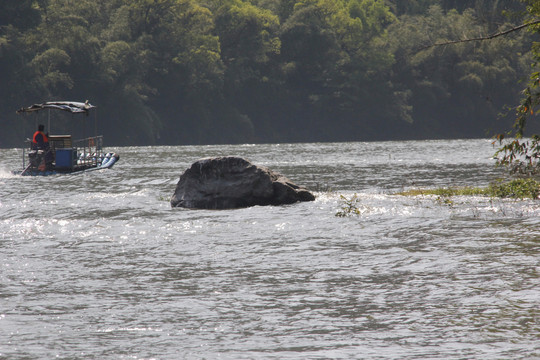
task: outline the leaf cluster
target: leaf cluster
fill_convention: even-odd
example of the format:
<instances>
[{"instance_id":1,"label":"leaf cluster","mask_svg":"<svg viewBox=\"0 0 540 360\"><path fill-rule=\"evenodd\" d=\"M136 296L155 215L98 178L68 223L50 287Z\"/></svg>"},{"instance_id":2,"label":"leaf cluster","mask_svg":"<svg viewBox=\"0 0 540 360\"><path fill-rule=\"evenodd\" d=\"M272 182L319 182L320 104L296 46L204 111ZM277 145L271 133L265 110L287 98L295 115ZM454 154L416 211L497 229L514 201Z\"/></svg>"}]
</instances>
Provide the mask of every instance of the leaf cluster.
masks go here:
<instances>
[{"instance_id":1,"label":"leaf cluster","mask_svg":"<svg viewBox=\"0 0 540 360\"><path fill-rule=\"evenodd\" d=\"M527 138L524 138L526 128L531 128L530 120L536 120L536 111L540 103L540 72L537 71L540 58L540 45L536 42L534 42L531 50L533 71L529 78L528 84L522 93L522 98L520 103L515 110L515 118L513 129L505 133L500 133L495 137L500 146L495 155L498 164L509 168L512 173L518 173L523 175L532 176L540 172L540 135L534 133ZM530 32L535 33L540 32L540 24L537 23L540 18L540 2L533 0L521 0L526 6L526 13L525 18L526 22L533 22L537 24L529 27Z\"/></svg>"},{"instance_id":2,"label":"leaf cluster","mask_svg":"<svg viewBox=\"0 0 540 360\"><path fill-rule=\"evenodd\" d=\"M346 217L354 215L361 215L361 211L358 205L360 200L357 194L354 194L352 197L348 198L344 195L340 195L340 199L342 203L340 210L334 215L337 217Z\"/></svg>"}]
</instances>

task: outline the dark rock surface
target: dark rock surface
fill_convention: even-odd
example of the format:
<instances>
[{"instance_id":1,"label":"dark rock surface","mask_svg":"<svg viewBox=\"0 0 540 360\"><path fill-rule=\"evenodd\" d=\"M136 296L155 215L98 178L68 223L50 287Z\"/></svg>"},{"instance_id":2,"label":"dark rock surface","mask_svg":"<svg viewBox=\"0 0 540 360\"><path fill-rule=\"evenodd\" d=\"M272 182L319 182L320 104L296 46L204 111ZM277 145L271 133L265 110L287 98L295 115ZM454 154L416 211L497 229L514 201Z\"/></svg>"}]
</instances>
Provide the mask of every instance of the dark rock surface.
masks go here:
<instances>
[{"instance_id":1,"label":"dark rock surface","mask_svg":"<svg viewBox=\"0 0 540 360\"><path fill-rule=\"evenodd\" d=\"M275 205L290 204L300 201L312 201L316 198L307 190L292 183L289 179L262 166L257 166L242 158L236 157L218 157L202 159L196 162L182 174L171 200L171 206L198 209L225 209L240 208L258 205Z\"/></svg>"}]
</instances>

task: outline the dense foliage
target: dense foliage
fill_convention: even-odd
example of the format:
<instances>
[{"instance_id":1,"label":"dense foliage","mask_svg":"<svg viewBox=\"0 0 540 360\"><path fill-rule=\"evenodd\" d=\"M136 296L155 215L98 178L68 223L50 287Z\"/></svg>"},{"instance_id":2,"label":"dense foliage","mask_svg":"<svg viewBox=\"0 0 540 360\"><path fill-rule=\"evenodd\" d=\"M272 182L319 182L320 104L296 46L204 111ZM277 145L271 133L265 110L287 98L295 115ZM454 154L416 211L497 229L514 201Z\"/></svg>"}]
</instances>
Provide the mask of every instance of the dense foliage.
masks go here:
<instances>
[{"instance_id":1,"label":"dense foliage","mask_svg":"<svg viewBox=\"0 0 540 360\"><path fill-rule=\"evenodd\" d=\"M99 132L105 133L107 142L126 145L367 140L490 136L507 128L513 113L501 114L504 106L519 103L520 82L530 71L530 65L538 54L538 49L530 49L535 34L525 31L488 41L427 48L430 44L452 39L481 36L510 28L524 21L526 6L536 2L461 0L45 0L1 0L0 6L0 116L3 126L0 147L16 146L33 131L36 122L15 114L16 108L48 100L88 100L99 107Z\"/></svg>"}]
</instances>

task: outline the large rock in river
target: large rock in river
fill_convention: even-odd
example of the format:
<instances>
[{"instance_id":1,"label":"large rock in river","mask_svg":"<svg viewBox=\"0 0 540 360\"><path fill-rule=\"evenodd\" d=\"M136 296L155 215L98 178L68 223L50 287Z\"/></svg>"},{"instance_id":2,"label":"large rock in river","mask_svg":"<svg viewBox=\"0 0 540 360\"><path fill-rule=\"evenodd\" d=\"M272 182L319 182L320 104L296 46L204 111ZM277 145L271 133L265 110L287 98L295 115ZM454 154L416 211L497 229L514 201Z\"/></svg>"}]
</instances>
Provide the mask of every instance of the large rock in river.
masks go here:
<instances>
[{"instance_id":1,"label":"large rock in river","mask_svg":"<svg viewBox=\"0 0 540 360\"><path fill-rule=\"evenodd\" d=\"M312 201L316 198L307 190L296 185L280 174L273 172L265 167L257 166L242 158L236 157L218 157L202 159L196 162L182 174L171 200L172 207L178 207L202 209L226 209L239 208L260 205L274 205L289 204L301 201Z\"/></svg>"}]
</instances>

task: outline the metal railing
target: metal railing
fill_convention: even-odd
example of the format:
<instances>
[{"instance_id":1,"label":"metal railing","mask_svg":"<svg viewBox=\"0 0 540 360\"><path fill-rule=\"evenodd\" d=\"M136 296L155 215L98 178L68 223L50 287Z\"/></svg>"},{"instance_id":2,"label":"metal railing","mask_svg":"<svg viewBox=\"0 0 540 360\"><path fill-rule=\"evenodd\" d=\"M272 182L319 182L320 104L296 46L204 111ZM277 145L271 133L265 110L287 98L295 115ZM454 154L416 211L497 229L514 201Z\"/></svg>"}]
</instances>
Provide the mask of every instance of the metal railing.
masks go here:
<instances>
[{"instance_id":1,"label":"metal railing","mask_svg":"<svg viewBox=\"0 0 540 360\"><path fill-rule=\"evenodd\" d=\"M73 141L73 147L78 150L78 155L77 166L88 167L93 167L98 165L101 161L103 157L103 136L99 135L101 136L90 137Z\"/></svg>"},{"instance_id":2,"label":"metal railing","mask_svg":"<svg viewBox=\"0 0 540 360\"><path fill-rule=\"evenodd\" d=\"M94 167L100 164L104 156L103 149L103 135L76 140L72 142L68 141L71 146L68 147L75 151L77 160L73 165L73 169ZM32 150L32 140L26 138L25 145L23 148L23 169L27 169L27 151ZM61 143L50 141L50 150L52 152L56 161L56 150L66 148L67 144L63 142ZM54 136L50 137L54 139Z\"/></svg>"}]
</instances>

